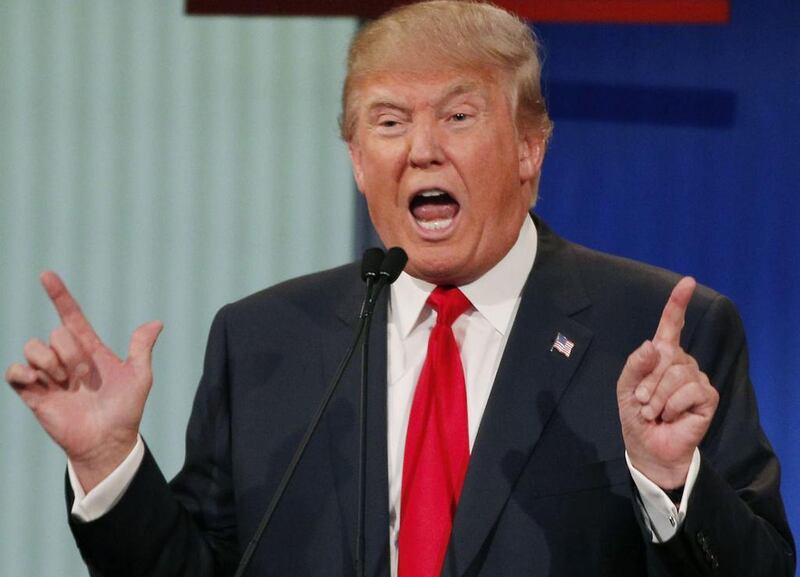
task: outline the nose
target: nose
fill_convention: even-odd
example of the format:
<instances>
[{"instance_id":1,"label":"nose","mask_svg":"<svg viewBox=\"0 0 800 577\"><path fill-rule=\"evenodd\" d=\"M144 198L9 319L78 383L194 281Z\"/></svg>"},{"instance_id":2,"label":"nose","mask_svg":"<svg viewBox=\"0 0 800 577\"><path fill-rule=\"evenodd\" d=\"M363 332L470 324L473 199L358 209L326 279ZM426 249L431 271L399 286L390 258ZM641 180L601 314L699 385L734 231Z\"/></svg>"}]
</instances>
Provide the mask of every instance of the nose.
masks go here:
<instances>
[{"instance_id":1,"label":"nose","mask_svg":"<svg viewBox=\"0 0 800 577\"><path fill-rule=\"evenodd\" d=\"M441 165L444 161L444 154L441 141L434 122L419 122L413 128L410 135L409 152L408 159L411 166L417 168L426 168L433 166Z\"/></svg>"}]
</instances>

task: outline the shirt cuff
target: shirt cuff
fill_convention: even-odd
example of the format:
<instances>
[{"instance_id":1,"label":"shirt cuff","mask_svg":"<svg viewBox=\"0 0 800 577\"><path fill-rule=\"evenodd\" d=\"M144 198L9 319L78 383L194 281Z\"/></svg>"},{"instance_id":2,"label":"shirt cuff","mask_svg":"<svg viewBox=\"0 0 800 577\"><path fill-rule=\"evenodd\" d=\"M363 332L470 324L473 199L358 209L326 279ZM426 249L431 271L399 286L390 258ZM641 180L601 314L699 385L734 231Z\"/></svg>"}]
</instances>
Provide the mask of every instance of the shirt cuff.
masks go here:
<instances>
[{"instance_id":1,"label":"shirt cuff","mask_svg":"<svg viewBox=\"0 0 800 577\"><path fill-rule=\"evenodd\" d=\"M71 514L79 520L85 522L91 522L101 517L114 507L124 494L134 477L144 457L144 444L142 438L138 436L136 444L124 461L102 481L87 494L81 485L70 461L67 462L68 475L74 496Z\"/></svg>"},{"instance_id":2,"label":"shirt cuff","mask_svg":"<svg viewBox=\"0 0 800 577\"><path fill-rule=\"evenodd\" d=\"M700 453L696 447L691 462L688 472L680 504L676 506L670 499L664 491L633 466L626 451L625 458L633 480L640 497L639 506L641 507L643 516L648 520L654 543L662 543L674 537L686 516L688 509L688 502L699 472L700 464Z\"/></svg>"}]
</instances>

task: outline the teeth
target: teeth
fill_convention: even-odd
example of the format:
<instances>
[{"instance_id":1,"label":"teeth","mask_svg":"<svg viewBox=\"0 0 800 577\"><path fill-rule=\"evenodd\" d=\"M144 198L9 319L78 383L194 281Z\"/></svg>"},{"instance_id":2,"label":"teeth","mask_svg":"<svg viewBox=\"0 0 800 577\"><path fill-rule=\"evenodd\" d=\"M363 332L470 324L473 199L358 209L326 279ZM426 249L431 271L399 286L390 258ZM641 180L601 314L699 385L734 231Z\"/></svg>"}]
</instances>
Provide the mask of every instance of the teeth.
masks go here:
<instances>
[{"instance_id":1,"label":"teeth","mask_svg":"<svg viewBox=\"0 0 800 577\"><path fill-rule=\"evenodd\" d=\"M452 217L451 218L443 219L427 221L417 220L419 225L426 230L432 231L444 229L448 227L453 221Z\"/></svg>"},{"instance_id":2,"label":"teeth","mask_svg":"<svg viewBox=\"0 0 800 577\"><path fill-rule=\"evenodd\" d=\"M427 198L432 197L442 196L447 194L447 193L441 190L435 189L433 190L427 190L420 193L420 196Z\"/></svg>"}]
</instances>

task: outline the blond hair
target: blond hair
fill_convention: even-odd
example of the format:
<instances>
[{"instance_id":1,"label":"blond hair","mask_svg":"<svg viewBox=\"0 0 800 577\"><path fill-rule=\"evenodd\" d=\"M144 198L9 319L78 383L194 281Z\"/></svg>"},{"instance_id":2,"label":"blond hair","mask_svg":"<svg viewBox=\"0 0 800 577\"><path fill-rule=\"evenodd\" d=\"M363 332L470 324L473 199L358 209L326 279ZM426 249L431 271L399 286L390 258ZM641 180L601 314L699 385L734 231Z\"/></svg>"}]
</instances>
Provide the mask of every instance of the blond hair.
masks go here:
<instances>
[{"instance_id":1,"label":"blond hair","mask_svg":"<svg viewBox=\"0 0 800 577\"><path fill-rule=\"evenodd\" d=\"M502 70L510 81L509 94L518 129L538 131L545 143L552 132L552 123L548 115L540 84L541 68L538 42L527 24L512 14L490 3L452 0L433 0L399 7L363 27L354 38L349 49L346 78L343 91L340 124L342 138L349 143L355 134L358 83L373 75L390 71L396 65L402 70L440 66L470 69Z\"/></svg>"}]
</instances>

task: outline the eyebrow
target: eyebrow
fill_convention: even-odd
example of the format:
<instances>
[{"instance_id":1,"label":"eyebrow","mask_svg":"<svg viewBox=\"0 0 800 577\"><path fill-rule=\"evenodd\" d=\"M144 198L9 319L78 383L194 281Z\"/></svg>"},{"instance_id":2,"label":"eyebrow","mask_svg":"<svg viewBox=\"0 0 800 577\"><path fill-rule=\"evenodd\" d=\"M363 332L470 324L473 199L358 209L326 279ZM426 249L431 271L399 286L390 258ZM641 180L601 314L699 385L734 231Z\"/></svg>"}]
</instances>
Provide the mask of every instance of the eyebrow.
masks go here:
<instances>
[{"instance_id":1,"label":"eyebrow","mask_svg":"<svg viewBox=\"0 0 800 577\"><path fill-rule=\"evenodd\" d=\"M437 105L440 105L458 96L474 92L485 97L485 91L477 82L457 82L446 90L442 97L438 98Z\"/></svg>"},{"instance_id":2,"label":"eyebrow","mask_svg":"<svg viewBox=\"0 0 800 577\"><path fill-rule=\"evenodd\" d=\"M377 109L386 108L393 109L402 112L406 112L407 108L389 99L383 99L372 101L367 106L367 110L369 114Z\"/></svg>"}]
</instances>

